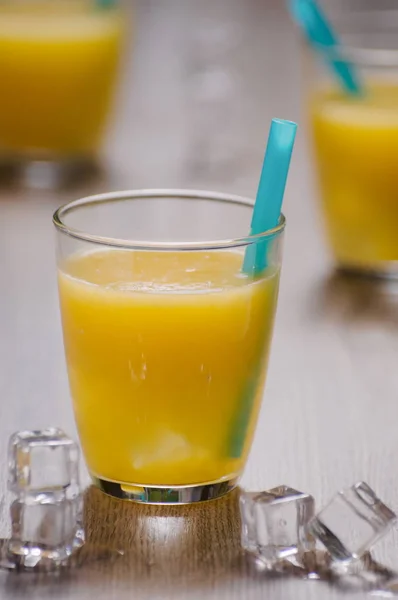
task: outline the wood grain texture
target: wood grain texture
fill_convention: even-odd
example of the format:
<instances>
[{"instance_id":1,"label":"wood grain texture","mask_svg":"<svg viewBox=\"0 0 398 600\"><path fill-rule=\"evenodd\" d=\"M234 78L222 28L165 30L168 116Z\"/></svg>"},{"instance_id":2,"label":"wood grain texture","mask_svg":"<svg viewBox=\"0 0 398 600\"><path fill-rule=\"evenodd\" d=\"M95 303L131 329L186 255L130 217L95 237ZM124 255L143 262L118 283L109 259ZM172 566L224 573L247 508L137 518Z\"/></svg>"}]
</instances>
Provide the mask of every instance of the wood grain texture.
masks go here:
<instances>
[{"instance_id":1,"label":"wood grain texture","mask_svg":"<svg viewBox=\"0 0 398 600\"><path fill-rule=\"evenodd\" d=\"M107 170L97 182L62 192L24 192L9 188L0 192L0 537L9 533L6 484L6 441L13 430L58 425L73 435L75 431L65 371L56 287L51 216L57 205L87 193L141 187L197 187L254 196L270 118L275 116L301 121L285 206L288 222L281 293L266 392L253 449L241 485L262 490L283 483L313 493L322 504L339 488L365 478L389 504L398 508L398 368L398 289L335 275L325 248L316 205L300 100L301 88L298 39L280 0L142 0L136 1L134 42L126 61L124 82L104 155ZM112 500L90 487L86 495L85 520L89 542L82 557L81 566L56 578L0 573L0 599L112 600L133 597L147 599L326 600L337 597L358 598L358 594L313 582L256 576L244 560L239 545L239 520L236 493L217 502L179 509L144 507ZM377 546L376 558L398 568L398 540L395 532Z\"/></svg>"}]
</instances>

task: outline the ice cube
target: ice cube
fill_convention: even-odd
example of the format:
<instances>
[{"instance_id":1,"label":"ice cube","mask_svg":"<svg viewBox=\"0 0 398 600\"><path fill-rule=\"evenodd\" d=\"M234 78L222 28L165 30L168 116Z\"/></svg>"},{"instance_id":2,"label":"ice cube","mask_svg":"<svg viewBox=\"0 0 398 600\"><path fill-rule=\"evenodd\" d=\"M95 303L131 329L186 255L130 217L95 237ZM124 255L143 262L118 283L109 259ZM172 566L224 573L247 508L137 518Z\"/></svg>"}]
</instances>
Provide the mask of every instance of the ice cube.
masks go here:
<instances>
[{"instance_id":1,"label":"ice cube","mask_svg":"<svg viewBox=\"0 0 398 600\"><path fill-rule=\"evenodd\" d=\"M313 497L283 485L270 490L256 493L250 492L242 492L240 499L240 508L242 523L242 545L246 551L256 554L269 568L281 560L296 555L300 555L315 548L314 541L308 530L308 523L313 518L315 505Z\"/></svg>"},{"instance_id":2,"label":"ice cube","mask_svg":"<svg viewBox=\"0 0 398 600\"><path fill-rule=\"evenodd\" d=\"M84 544L84 533L82 527L82 502L80 496L70 500L52 494L39 493L25 496L23 500L17 499L11 504L10 511L12 530L11 538L8 543L8 556L10 560L24 567L37 567L41 562L59 564L66 560L75 550Z\"/></svg>"},{"instance_id":3,"label":"ice cube","mask_svg":"<svg viewBox=\"0 0 398 600\"><path fill-rule=\"evenodd\" d=\"M143 470L150 468L153 469L157 468L161 469L165 465L175 464L178 470L180 463L193 463L197 464L202 463L209 459L209 454L205 449L197 446L193 446L185 436L170 430L163 430L159 428L154 436L146 440L141 445L136 447L132 459L132 463L136 471Z\"/></svg>"},{"instance_id":4,"label":"ice cube","mask_svg":"<svg viewBox=\"0 0 398 600\"><path fill-rule=\"evenodd\" d=\"M392 578L391 580L385 583L376 590L372 592L372 596L375 596L383 598L392 598L398 596L398 578Z\"/></svg>"},{"instance_id":5,"label":"ice cube","mask_svg":"<svg viewBox=\"0 0 398 600\"><path fill-rule=\"evenodd\" d=\"M77 444L66 436L64 432L54 427L40 431L23 431L15 433L9 440L9 474L8 485L10 490L17 494L43 491L68 490L68 497L72 498L79 493L79 480L78 476L79 460L79 452Z\"/></svg>"},{"instance_id":6,"label":"ice cube","mask_svg":"<svg viewBox=\"0 0 398 600\"><path fill-rule=\"evenodd\" d=\"M317 514L310 524L310 529L312 533L326 548L334 561L339 562L343 564L353 562L361 558L381 537L385 535L396 519L395 513L382 502L371 488L365 482L359 482L351 487L341 491Z\"/></svg>"}]
</instances>

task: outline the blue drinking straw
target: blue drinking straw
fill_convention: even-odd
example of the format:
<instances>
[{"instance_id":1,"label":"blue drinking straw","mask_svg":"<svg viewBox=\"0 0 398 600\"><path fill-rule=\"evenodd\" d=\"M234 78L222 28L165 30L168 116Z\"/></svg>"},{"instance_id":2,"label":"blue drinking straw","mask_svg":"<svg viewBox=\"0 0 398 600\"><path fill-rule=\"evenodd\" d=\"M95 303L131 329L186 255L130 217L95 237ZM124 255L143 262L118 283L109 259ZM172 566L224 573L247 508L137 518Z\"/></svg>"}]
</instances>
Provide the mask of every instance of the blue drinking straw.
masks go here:
<instances>
[{"instance_id":1,"label":"blue drinking straw","mask_svg":"<svg viewBox=\"0 0 398 600\"><path fill-rule=\"evenodd\" d=\"M340 84L346 92L352 95L359 95L363 93L363 89L356 71L352 65L341 57L340 52L341 45L338 37L323 11L315 0L289 0L289 8L292 16L300 27L310 45L326 64L338 80Z\"/></svg>"},{"instance_id":2,"label":"blue drinking straw","mask_svg":"<svg viewBox=\"0 0 398 600\"><path fill-rule=\"evenodd\" d=\"M264 161L253 212L251 227L251 235L257 235L274 228L279 224L281 210L296 133L297 125L289 121L278 119L273 119L271 124ZM238 459L242 456L252 413L253 406L262 374L263 364L263 356L260 355L256 365L252 366L252 372L248 377L242 390L238 390L238 405L227 442L227 453L230 458ZM244 260L243 271L249 275L255 276L261 273L268 265L268 247L272 238L251 243L247 248Z\"/></svg>"},{"instance_id":3,"label":"blue drinking straw","mask_svg":"<svg viewBox=\"0 0 398 600\"><path fill-rule=\"evenodd\" d=\"M261 174L251 224L251 236L256 235L277 227L279 220L296 133L297 124L290 121L278 119L273 119L271 125ZM259 274L267 267L267 241L251 244L247 247L243 267L244 273L251 275Z\"/></svg>"},{"instance_id":4,"label":"blue drinking straw","mask_svg":"<svg viewBox=\"0 0 398 600\"><path fill-rule=\"evenodd\" d=\"M98 7L102 9L107 9L112 7L116 4L117 0L95 0Z\"/></svg>"}]
</instances>

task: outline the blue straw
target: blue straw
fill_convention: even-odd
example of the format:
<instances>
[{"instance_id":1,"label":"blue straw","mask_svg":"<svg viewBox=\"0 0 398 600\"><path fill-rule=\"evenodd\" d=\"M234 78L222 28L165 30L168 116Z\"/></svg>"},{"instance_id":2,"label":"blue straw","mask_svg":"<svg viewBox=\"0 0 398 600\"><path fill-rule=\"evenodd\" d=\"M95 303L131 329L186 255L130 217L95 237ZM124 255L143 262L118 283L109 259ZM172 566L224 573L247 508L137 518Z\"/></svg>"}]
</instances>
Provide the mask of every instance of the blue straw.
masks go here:
<instances>
[{"instance_id":1,"label":"blue straw","mask_svg":"<svg viewBox=\"0 0 398 600\"><path fill-rule=\"evenodd\" d=\"M297 129L297 125L292 122L273 118L271 126L251 224L251 235L257 235L274 228L278 225L280 217L283 198ZM251 417L253 406L261 377L264 357L261 355L244 385L243 389L238 391L238 406L227 441L227 453L230 458L240 458L244 449L247 432ZM267 266L269 242L272 240L272 236L264 241L258 241L247 246L243 267L243 271L250 275L259 275Z\"/></svg>"},{"instance_id":2,"label":"blue straw","mask_svg":"<svg viewBox=\"0 0 398 600\"><path fill-rule=\"evenodd\" d=\"M117 0L95 0L97 6L102 9L107 9L112 7L115 5L116 5Z\"/></svg>"},{"instance_id":3,"label":"blue straw","mask_svg":"<svg viewBox=\"0 0 398 600\"><path fill-rule=\"evenodd\" d=\"M294 122L277 119L273 119L271 125L266 151L251 223L251 235L257 235L274 228L278 225L295 138L297 126ZM267 253L268 245L265 241L251 244L247 247L243 267L244 272L251 275L260 274L267 266Z\"/></svg>"},{"instance_id":4,"label":"blue straw","mask_svg":"<svg viewBox=\"0 0 398 600\"><path fill-rule=\"evenodd\" d=\"M315 0L289 0L289 6L291 14L302 30L309 43L312 47L320 56L338 80L340 84L347 93L354 95L359 95L364 93L357 73L353 66L339 55L341 46L338 37L321 8ZM335 55L332 51L336 50Z\"/></svg>"}]
</instances>

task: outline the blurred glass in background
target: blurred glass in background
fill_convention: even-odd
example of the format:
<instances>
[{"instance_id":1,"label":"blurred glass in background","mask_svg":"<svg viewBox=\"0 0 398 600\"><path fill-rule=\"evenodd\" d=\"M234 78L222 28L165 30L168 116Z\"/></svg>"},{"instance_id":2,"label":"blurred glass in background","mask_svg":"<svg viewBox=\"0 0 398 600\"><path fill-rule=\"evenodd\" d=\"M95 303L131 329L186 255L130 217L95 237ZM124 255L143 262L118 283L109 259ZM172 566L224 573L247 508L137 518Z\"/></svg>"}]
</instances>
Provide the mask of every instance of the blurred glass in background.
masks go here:
<instances>
[{"instance_id":1,"label":"blurred glass in background","mask_svg":"<svg viewBox=\"0 0 398 600\"><path fill-rule=\"evenodd\" d=\"M329 241L338 265L344 269L388 276L398 276L398 38L398 10L392 10L392 2L360 0L362 2L322 2L323 6L340 36L341 45L330 58L346 60L353 65L364 90L358 96L350 95L342 89L327 68L310 49L306 49L306 101L314 147L314 155L325 222Z\"/></svg>"},{"instance_id":2,"label":"blurred glass in background","mask_svg":"<svg viewBox=\"0 0 398 600\"><path fill-rule=\"evenodd\" d=\"M91 163L95 159L101 143L114 89L120 56L123 30L122 12L115 0L1 0L0 8L0 161L11 168L18 167L34 185L56 183L63 173Z\"/></svg>"}]
</instances>

